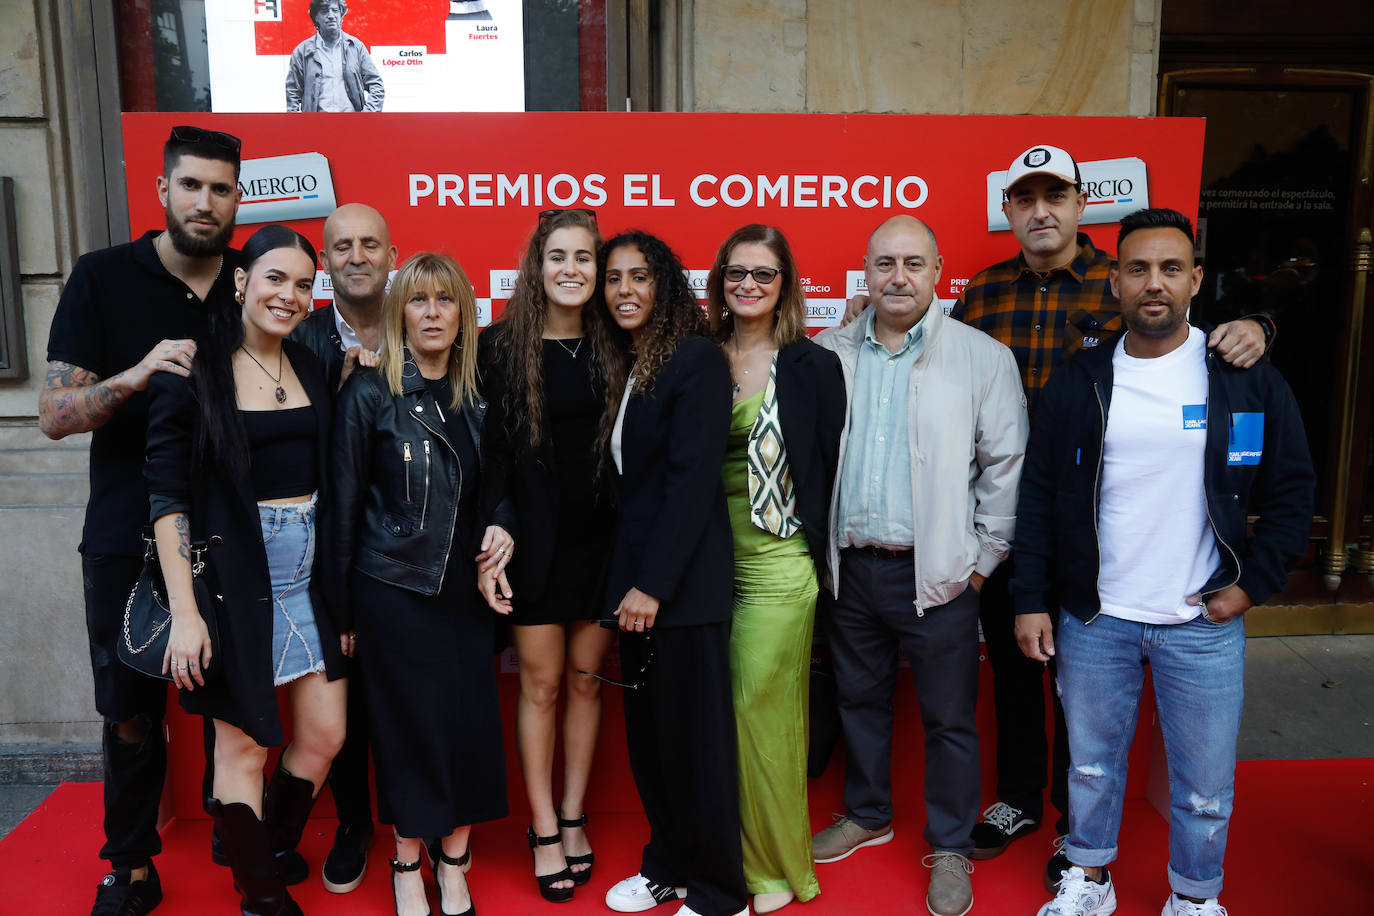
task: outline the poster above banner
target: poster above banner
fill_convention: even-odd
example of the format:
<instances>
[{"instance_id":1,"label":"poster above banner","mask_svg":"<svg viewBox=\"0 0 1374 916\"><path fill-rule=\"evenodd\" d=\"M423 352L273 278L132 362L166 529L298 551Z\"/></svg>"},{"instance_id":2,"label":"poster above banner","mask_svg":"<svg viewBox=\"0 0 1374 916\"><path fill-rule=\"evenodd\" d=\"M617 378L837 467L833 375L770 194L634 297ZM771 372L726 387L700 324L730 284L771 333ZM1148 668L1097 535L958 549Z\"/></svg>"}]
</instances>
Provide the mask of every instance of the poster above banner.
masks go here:
<instances>
[{"instance_id":1,"label":"poster above banner","mask_svg":"<svg viewBox=\"0 0 1374 916\"><path fill-rule=\"evenodd\" d=\"M523 0L329 0L205 0L212 108L215 112L312 112L367 111L408 112L519 111L524 107Z\"/></svg>"},{"instance_id":2,"label":"poster above banner","mask_svg":"<svg viewBox=\"0 0 1374 916\"><path fill-rule=\"evenodd\" d=\"M757 221L777 226L788 236L798 263L812 329L838 324L847 297L863 290L863 258L869 234L889 214L912 213L934 229L945 264L935 292L947 310L976 271L1017 254L1019 245L1009 230L992 228L992 195L1002 196L998 174L1020 152L1038 143L1054 143L1079 157L1085 184L1095 183L1087 212L1104 220L1080 227L1103 250L1115 251L1116 219L1147 202L1196 215L1204 126L1202 119L1156 119L1122 118L860 115L606 113L258 115L130 113L123 118L131 230L136 235L165 223L153 186L161 170L161 148L172 125L190 121L240 136L244 155L240 223L281 219L319 244L323 221L333 203L364 202L383 212L402 259L421 249L443 250L457 256L475 285L485 320L499 315L514 286L519 258L542 210L577 206L593 210L604 237L634 226L659 235L677 250L700 297L720 241L741 225ZM740 134L763 139L767 146L737 143ZM240 245L255 226L243 225L236 238ZM322 281L316 296L330 294Z\"/></svg>"}]
</instances>

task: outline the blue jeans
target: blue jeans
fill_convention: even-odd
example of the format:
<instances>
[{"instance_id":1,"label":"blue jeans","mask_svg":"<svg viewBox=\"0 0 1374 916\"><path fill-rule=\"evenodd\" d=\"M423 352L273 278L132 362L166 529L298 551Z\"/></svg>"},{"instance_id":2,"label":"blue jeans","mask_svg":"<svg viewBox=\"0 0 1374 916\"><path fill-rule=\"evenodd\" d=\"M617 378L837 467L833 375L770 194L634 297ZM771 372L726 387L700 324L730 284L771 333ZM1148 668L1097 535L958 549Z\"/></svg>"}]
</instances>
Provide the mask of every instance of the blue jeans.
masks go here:
<instances>
[{"instance_id":1,"label":"blue jeans","mask_svg":"<svg viewBox=\"0 0 1374 916\"><path fill-rule=\"evenodd\" d=\"M1088 625L1063 611L1057 636L1058 686L1067 721L1071 760L1069 775L1070 836L1065 852L1072 863L1087 867L1106 866L1115 860L1126 783L1128 754L1135 729L1147 662L1152 670L1156 705L1164 738L1170 789L1170 884L1175 893L1202 899L1220 895L1228 824L1232 809L1237 736L1242 711L1245 644L1243 617L1218 625L1199 617L1182 625L1148 625L1100 615Z\"/></svg>"},{"instance_id":2,"label":"blue jeans","mask_svg":"<svg viewBox=\"0 0 1374 916\"><path fill-rule=\"evenodd\" d=\"M278 687L304 676L324 670L324 658L316 623L310 588L316 541L315 530L317 499L313 495L308 501L286 504L258 503L258 509L264 546L267 555L273 602L273 684Z\"/></svg>"}]
</instances>

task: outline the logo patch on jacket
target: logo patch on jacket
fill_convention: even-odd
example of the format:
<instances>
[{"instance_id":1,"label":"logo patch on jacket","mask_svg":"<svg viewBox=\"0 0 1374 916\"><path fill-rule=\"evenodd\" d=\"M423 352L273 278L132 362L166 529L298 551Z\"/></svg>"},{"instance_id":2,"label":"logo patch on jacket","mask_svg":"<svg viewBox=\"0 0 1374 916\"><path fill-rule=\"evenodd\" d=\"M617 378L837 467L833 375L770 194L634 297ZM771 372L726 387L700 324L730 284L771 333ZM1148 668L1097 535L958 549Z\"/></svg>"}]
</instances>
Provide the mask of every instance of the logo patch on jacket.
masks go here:
<instances>
[{"instance_id":1,"label":"logo patch on jacket","mask_svg":"<svg viewBox=\"0 0 1374 916\"><path fill-rule=\"evenodd\" d=\"M1182 426L1183 430L1199 429L1203 430L1207 429L1206 404L1184 405L1182 408Z\"/></svg>"},{"instance_id":2,"label":"logo patch on jacket","mask_svg":"<svg viewBox=\"0 0 1374 916\"><path fill-rule=\"evenodd\" d=\"M1231 414L1227 465L1259 465L1262 454L1264 431L1264 414L1260 412L1237 412Z\"/></svg>"}]
</instances>

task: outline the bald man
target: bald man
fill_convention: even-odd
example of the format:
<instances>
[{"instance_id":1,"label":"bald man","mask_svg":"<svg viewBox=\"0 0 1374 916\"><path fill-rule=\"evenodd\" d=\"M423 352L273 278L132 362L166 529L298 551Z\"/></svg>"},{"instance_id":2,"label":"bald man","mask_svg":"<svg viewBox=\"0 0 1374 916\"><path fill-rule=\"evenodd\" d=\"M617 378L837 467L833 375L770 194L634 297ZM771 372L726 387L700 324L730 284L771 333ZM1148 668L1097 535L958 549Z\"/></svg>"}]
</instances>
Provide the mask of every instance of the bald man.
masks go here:
<instances>
[{"instance_id":1,"label":"bald man","mask_svg":"<svg viewBox=\"0 0 1374 916\"><path fill-rule=\"evenodd\" d=\"M391 242L387 222L375 208L355 202L337 207L325 221L320 259L331 277L334 304L315 310L290 336L309 347L324 364L333 390L339 388L361 358L373 365L363 354L375 354L382 344L381 311L391 269L395 269L397 250ZM365 703L358 665L350 658L346 741L334 760L329 779L339 820L334 841L321 872L324 888L333 893L348 893L359 886L365 873L368 847L374 831L368 783L368 736Z\"/></svg>"},{"instance_id":2,"label":"bald man","mask_svg":"<svg viewBox=\"0 0 1374 916\"><path fill-rule=\"evenodd\" d=\"M397 249L391 242L387 223L379 211L365 204L351 203L337 207L325 221L320 259L330 275L334 297L333 305L316 310L291 334L293 339L308 346L325 365L331 384L337 389L355 366L361 351L377 352L381 345L381 308L391 271L396 267Z\"/></svg>"},{"instance_id":3,"label":"bald man","mask_svg":"<svg viewBox=\"0 0 1374 916\"><path fill-rule=\"evenodd\" d=\"M846 746L845 815L813 838L817 863L839 861L862 847L888 843L893 836L890 773L898 646L905 648L912 667L925 733L926 839L933 852L922 861L931 871L926 907L937 916L960 916L973 906L968 855L980 800L978 737L974 720L978 667L978 588L1008 553L1028 424L1024 396L1012 351L985 334L946 318L933 295L943 264L933 230L911 216L899 215L885 221L872 233L863 265L871 302L853 323L821 333L815 340L840 356L850 405L830 515L828 569L834 601L824 624L831 648Z\"/></svg>"}]
</instances>

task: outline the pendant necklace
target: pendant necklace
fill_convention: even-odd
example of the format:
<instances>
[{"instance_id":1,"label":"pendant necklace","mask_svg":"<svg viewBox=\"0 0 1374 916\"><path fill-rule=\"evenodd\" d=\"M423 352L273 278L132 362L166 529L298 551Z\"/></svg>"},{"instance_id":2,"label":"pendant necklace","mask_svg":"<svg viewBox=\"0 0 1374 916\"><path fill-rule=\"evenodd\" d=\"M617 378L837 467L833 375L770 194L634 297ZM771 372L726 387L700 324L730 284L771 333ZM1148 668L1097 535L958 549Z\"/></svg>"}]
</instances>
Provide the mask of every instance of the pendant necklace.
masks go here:
<instances>
[{"instance_id":1,"label":"pendant necklace","mask_svg":"<svg viewBox=\"0 0 1374 916\"><path fill-rule=\"evenodd\" d=\"M569 349L565 344L563 339L555 338L547 338L554 342L574 359L578 358L578 353L586 337L580 337L575 347Z\"/></svg>"},{"instance_id":2,"label":"pendant necklace","mask_svg":"<svg viewBox=\"0 0 1374 916\"><path fill-rule=\"evenodd\" d=\"M274 377L256 357L243 346L241 345L239 349L247 355L276 384L275 393L276 400L279 404L283 404L286 400L287 395L285 389L281 384L281 380L283 373L283 367L282 358L285 351L279 351L279 361L278 374Z\"/></svg>"}]
</instances>

